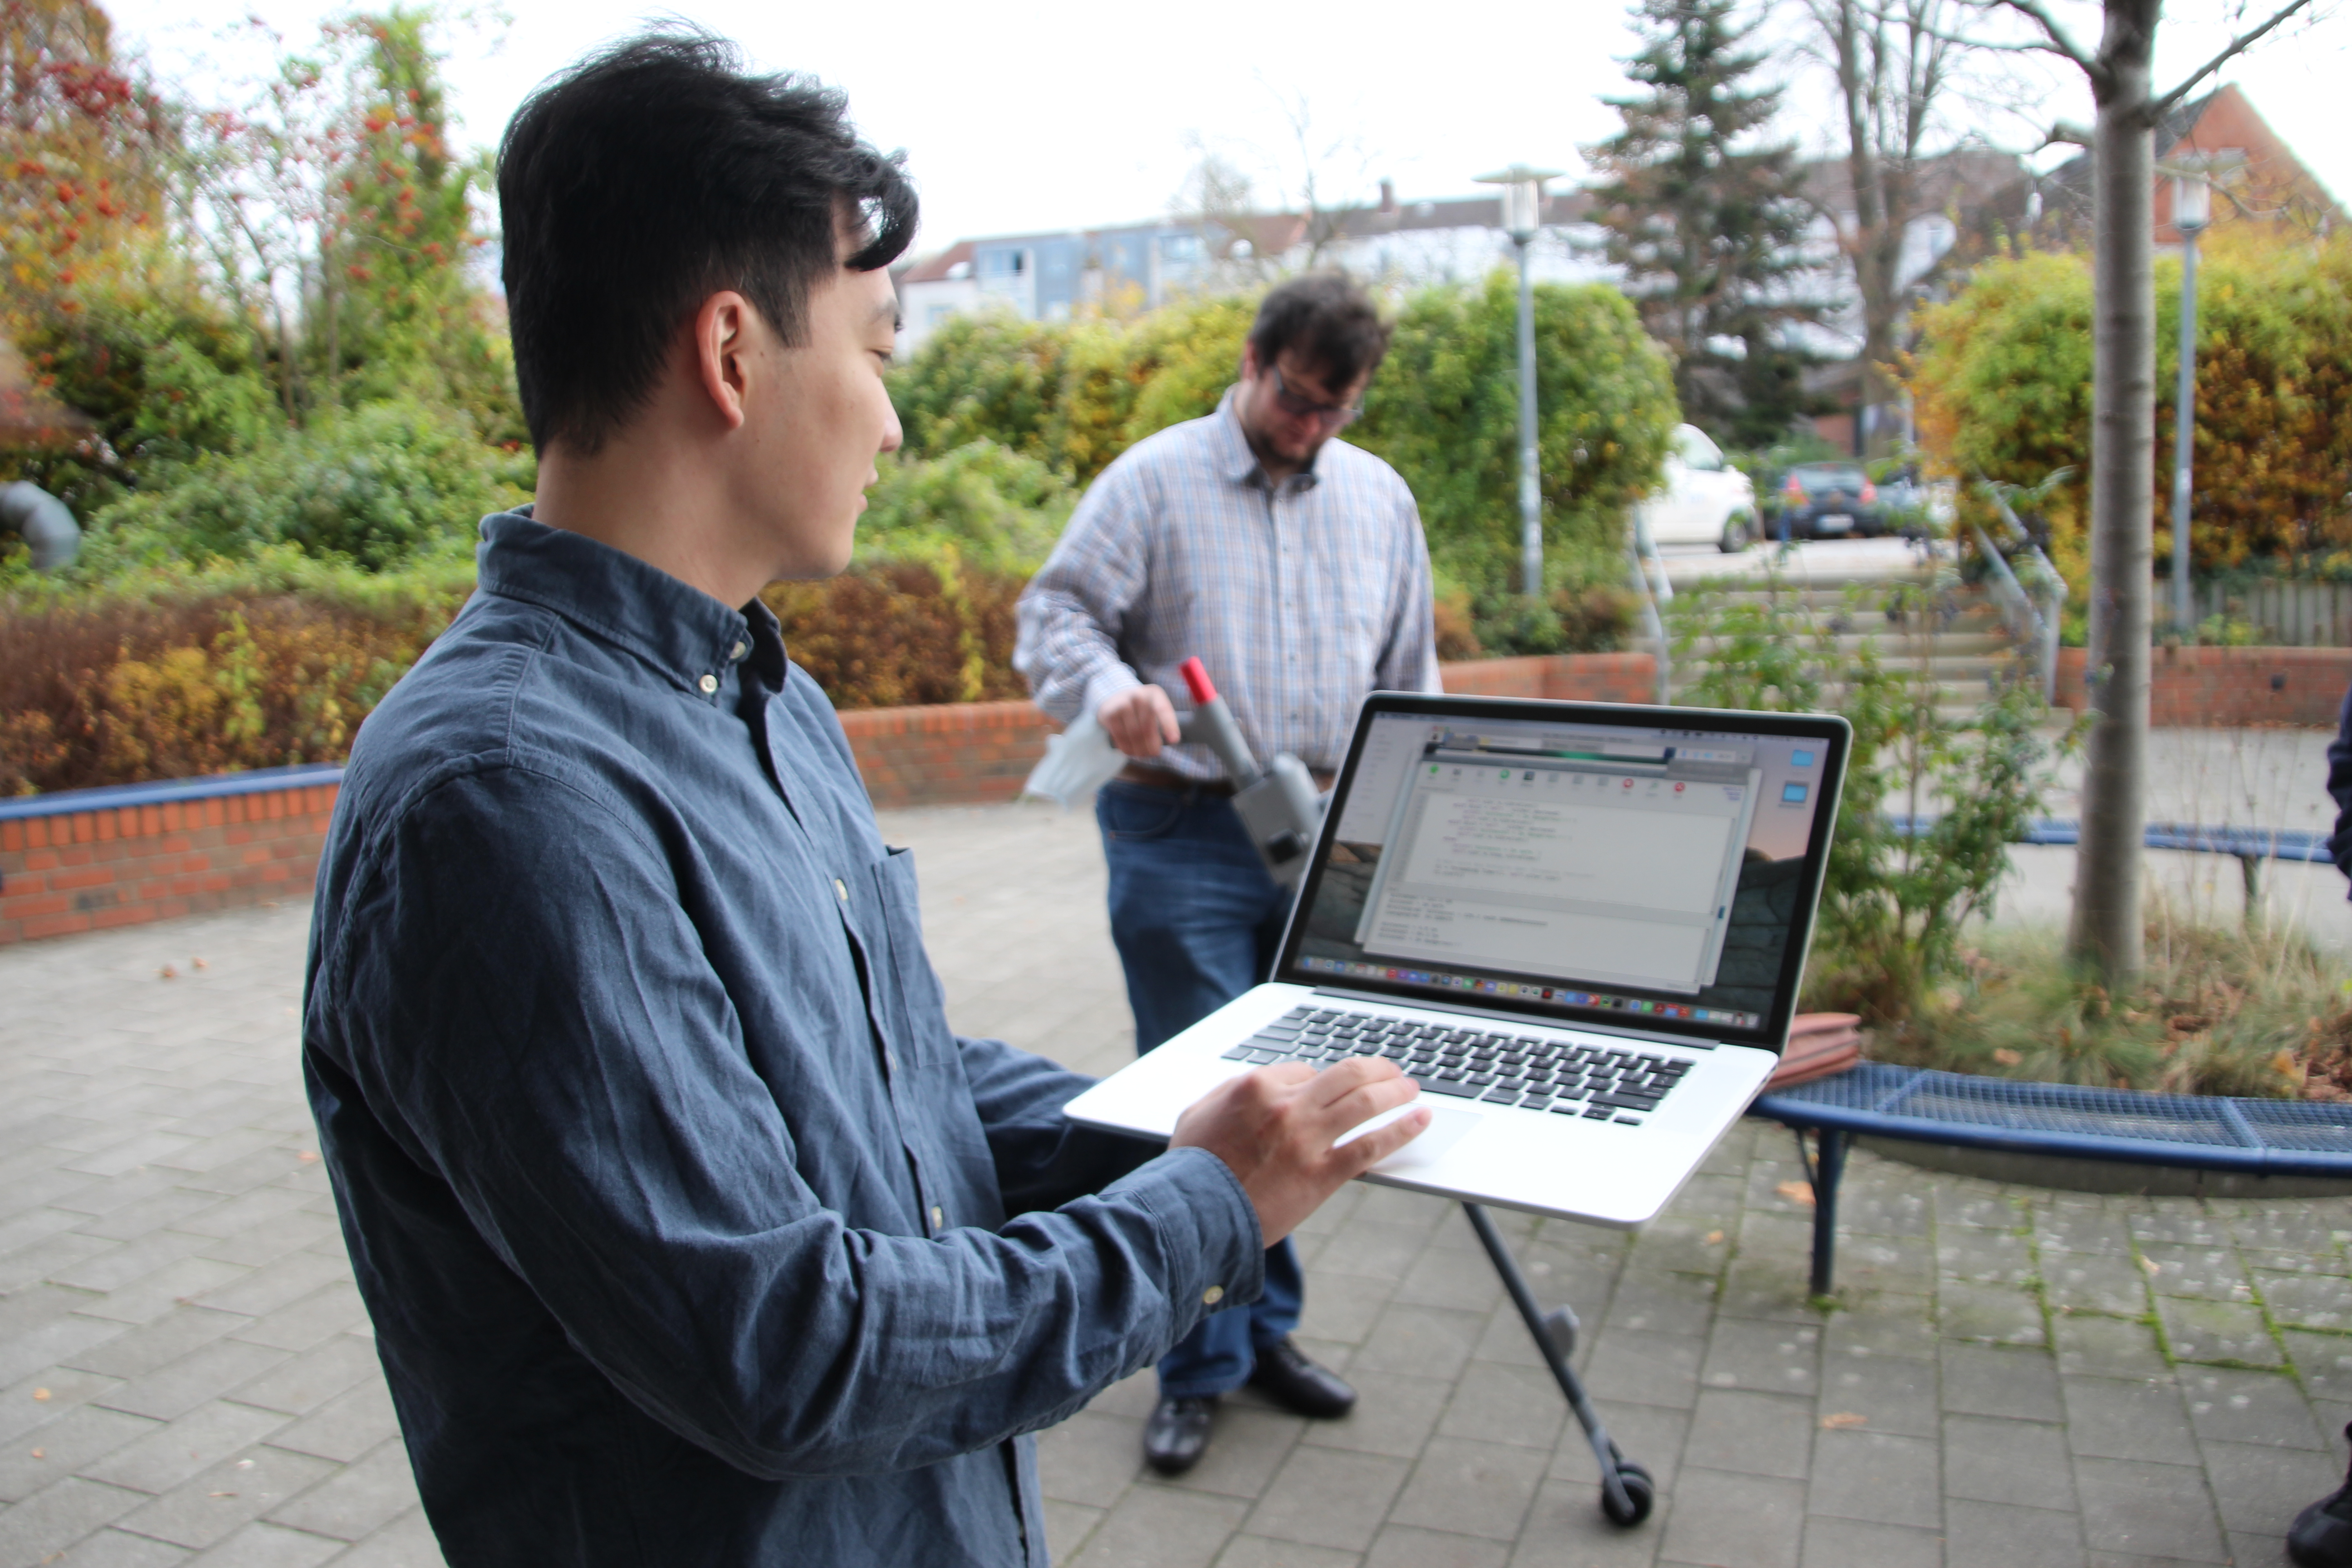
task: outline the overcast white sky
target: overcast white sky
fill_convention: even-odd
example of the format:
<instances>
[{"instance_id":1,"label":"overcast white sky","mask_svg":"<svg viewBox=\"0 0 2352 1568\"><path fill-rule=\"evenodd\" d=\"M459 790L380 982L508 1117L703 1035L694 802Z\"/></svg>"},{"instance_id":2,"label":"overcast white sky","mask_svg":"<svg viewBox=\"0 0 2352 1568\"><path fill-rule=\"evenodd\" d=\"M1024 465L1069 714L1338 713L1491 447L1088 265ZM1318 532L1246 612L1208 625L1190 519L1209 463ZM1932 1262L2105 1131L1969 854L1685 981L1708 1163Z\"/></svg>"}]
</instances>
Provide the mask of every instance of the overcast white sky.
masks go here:
<instances>
[{"instance_id":1,"label":"overcast white sky","mask_svg":"<svg viewBox=\"0 0 2352 1568\"><path fill-rule=\"evenodd\" d=\"M1177 5L1048 0L869 6L745 0L678 0L671 11L741 42L760 68L810 71L848 90L855 120L877 145L905 148L924 197L923 250L965 237L1146 219L1164 213L1203 143L1254 169L1267 205L1301 166L1281 105L1305 103L1318 152L1340 144L1325 173L1368 195L1388 174L1405 200L1470 193L1474 176L1517 159L1577 173L1579 146L1607 136L1618 121L1602 99L1628 90L1619 63L1633 48L1620 0L1486 0L1459 7L1379 0L1325 5L1198 0ZM586 50L663 12L638 0L505 0L509 20L451 33L449 68L465 141L488 144L530 88ZM2343 111L2352 58L2352 0L2331 0L2321 19L2239 61L2228 73L2340 199L2352 199L2352 116ZM253 75L269 62L250 34L223 37L248 12L296 40L344 5L305 0L199 5L194 21L184 0L105 0L122 42L143 49L165 75ZM2024 148L2050 116L2088 121L2089 97L2076 71L2056 64L1997 88L1970 118L2001 144ZM2166 85L2219 47L2238 8L2229 0L2176 0L2159 35L2159 83ZM1830 100L1816 86L1790 95L1784 132L1818 142ZM2084 40L2096 39L2096 12L2087 0L2058 0Z\"/></svg>"}]
</instances>

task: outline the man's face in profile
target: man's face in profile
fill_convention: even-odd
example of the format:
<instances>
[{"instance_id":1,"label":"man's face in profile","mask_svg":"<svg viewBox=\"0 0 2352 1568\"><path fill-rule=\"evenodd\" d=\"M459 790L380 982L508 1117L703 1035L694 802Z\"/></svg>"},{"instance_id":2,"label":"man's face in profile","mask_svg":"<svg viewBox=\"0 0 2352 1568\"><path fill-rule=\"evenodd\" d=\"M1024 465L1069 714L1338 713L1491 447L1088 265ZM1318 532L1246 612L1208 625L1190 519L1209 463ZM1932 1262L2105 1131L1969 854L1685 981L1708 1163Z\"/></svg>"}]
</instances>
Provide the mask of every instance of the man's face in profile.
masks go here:
<instances>
[{"instance_id":1,"label":"man's face in profile","mask_svg":"<svg viewBox=\"0 0 2352 1568\"><path fill-rule=\"evenodd\" d=\"M777 549L781 577L816 578L838 574L849 563L856 521L866 506L864 491L877 480L876 457L900 447L902 432L883 380L895 349L897 299L887 270L856 271L843 266L810 289L806 303L806 330L799 345L782 346L763 321L756 324L756 353L768 370L761 379L773 395L751 399L742 434L751 439L736 501L769 534Z\"/></svg>"}]
</instances>

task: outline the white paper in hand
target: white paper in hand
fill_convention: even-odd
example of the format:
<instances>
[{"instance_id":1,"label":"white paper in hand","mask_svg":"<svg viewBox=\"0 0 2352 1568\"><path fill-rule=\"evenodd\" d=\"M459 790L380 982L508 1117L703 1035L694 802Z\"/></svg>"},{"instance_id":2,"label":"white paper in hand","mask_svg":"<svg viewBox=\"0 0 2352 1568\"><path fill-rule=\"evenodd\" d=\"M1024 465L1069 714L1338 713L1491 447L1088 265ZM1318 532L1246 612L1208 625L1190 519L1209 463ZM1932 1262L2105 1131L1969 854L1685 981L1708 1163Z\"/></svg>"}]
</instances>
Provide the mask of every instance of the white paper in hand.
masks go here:
<instances>
[{"instance_id":1,"label":"white paper in hand","mask_svg":"<svg viewBox=\"0 0 2352 1568\"><path fill-rule=\"evenodd\" d=\"M1067 810L1089 801L1101 785L1117 774L1127 760L1113 744L1090 710L1060 733L1048 738L1046 755L1033 771L1024 786L1023 795L1054 801Z\"/></svg>"}]
</instances>

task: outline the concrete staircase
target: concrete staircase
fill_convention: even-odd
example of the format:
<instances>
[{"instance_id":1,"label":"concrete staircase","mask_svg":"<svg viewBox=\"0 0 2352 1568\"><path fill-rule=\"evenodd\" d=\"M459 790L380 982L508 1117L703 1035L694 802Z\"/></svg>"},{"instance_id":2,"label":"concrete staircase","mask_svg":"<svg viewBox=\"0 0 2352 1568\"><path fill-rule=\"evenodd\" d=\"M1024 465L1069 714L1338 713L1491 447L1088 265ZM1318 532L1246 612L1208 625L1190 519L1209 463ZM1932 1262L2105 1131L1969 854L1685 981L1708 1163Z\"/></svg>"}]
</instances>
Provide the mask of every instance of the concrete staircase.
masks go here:
<instances>
[{"instance_id":1,"label":"concrete staircase","mask_svg":"<svg viewBox=\"0 0 2352 1568\"><path fill-rule=\"evenodd\" d=\"M1936 687L1938 711L1956 720L1974 713L2011 664L2011 645L1997 609L1980 589L1951 583L1948 567L1940 588L1927 573L1782 584L1774 591L1750 577L1696 585L1677 584L1674 599L1664 607L1670 648L1679 640L1693 613L1711 615L1730 605L1774 604L1781 614L1829 629L1841 657L1853 661L1865 643L1874 643L1883 668L1915 672ZM1671 688L1677 700L1712 667L1726 639L1703 634L1690 651L1672 654Z\"/></svg>"}]
</instances>

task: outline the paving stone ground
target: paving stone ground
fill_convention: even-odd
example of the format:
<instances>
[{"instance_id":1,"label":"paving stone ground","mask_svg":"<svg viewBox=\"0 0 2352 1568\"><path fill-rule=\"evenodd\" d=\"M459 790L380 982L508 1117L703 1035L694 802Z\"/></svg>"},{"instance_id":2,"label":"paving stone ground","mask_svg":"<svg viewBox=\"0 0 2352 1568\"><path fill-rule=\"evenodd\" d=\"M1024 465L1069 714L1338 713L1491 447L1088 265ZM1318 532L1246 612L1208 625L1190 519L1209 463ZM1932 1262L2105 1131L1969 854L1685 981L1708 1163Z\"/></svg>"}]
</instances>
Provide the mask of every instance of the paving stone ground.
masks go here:
<instances>
[{"instance_id":1,"label":"paving stone ground","mask_svg":"<svg viewBox=\"0 0 2352 1568\"><path fill-rule=\"evenodd\" d=\"M1308 1424L1244 1394L1226 1404L1209 1459L1181 1481L1153 1479L1137 1463L1150 1375L1118 1385L1041 1441L1052 1548L1071 1568L1475 1568L1668 1563L1764 1568L2280 1563L2286 1521L2340 1479L2352 1399L2352 1199L2274 1203L2111 1198L2001 1186L1856 1155L1847 1176L1840 1301L1824 1313L1803 1296L1809 1229L1790 1138L1753 1123L1736 1131L1664 1216L1636 1237L1511 1216L1505 1226L1543 1295L1572 1303L1587 1325L1578 1359L1614 1433L1662 1488L1651 1522L1619 1533L1597 1512L1594 1463L1456 1209L1433 1199L1353 1186L1309 1225L1307 1340L1364 1390L1350 1419ZM0 951L0 1565L431 1568L441 1562L416 1503L299 1092L294 1014L308 910L287 906ZM885 830L919 849L934 951L961 1029L999 1034L1091 1071L1114 1068L1130 1049L1090 821L1019 807L893 813Z\"/></svg>"}]
</instances>

